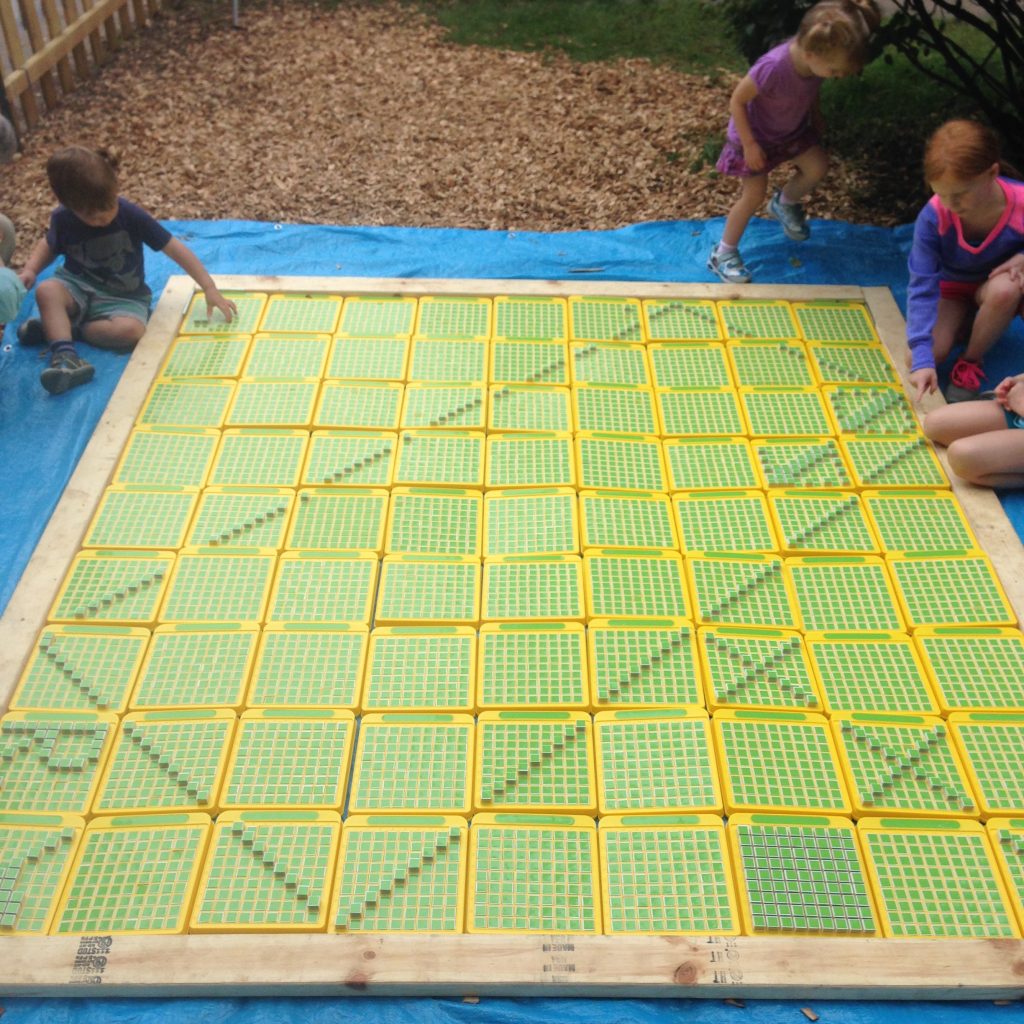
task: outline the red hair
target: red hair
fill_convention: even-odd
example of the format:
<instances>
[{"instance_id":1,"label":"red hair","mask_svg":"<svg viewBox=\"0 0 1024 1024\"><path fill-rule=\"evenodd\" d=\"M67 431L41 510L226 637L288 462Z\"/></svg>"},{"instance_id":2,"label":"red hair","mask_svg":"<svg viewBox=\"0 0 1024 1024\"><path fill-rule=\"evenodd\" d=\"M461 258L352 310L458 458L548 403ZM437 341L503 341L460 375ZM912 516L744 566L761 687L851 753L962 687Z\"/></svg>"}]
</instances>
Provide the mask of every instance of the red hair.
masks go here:
<instances>
[{"instance_id":1,"label":"red hair","mask_svg":"<svg viewBox=\"0 0 1024 1024\"><path fill-rule=\"evenodd\" d=\"M1014 167L1001 158L1001 145L998 135L986 125L974 120L959 119L946 122L933 133L926 144L923 166L926 183L936 181L947 174L960 181L966 181L982 175L994 164L998 164L1001 175L1020 179L1020 174Z\"/></svg>"}]
</instances>

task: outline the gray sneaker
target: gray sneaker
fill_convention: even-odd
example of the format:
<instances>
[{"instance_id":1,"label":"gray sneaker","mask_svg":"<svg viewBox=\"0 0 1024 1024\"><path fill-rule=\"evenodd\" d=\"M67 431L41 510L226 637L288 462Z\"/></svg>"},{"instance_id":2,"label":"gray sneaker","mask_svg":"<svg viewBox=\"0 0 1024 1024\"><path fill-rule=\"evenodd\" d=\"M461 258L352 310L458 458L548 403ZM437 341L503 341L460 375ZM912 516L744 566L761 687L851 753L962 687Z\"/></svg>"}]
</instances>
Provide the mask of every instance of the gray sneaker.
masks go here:
<instances>
[{"instance_id":1,"label":"gray sneaker","mask_svg":"<svg viewBox=\"0 0 1024 1024\"><path fill-rule=\"evenodd\" d=\"M738 250L734 250L728 254L718 255L717 246L712 249L707 262L707 268L719 277L723 282L731 284L748 283L751 279L751 275L746 267Z\"/></svg>"},{"instance_id":2,"label":"gray sneaker","mask_svg":"<svg viewBox=\"0 0 1024 1024\"><path fill-rule=\"evenodd\" d=\"M767 211L770 216L779 221L786 236L790 239L796 241L804 241L808 239L810 231L803 205L799 203L790 204L781 202L781 190L777 190L769 201Z\"/></svg>"}]
</instances>

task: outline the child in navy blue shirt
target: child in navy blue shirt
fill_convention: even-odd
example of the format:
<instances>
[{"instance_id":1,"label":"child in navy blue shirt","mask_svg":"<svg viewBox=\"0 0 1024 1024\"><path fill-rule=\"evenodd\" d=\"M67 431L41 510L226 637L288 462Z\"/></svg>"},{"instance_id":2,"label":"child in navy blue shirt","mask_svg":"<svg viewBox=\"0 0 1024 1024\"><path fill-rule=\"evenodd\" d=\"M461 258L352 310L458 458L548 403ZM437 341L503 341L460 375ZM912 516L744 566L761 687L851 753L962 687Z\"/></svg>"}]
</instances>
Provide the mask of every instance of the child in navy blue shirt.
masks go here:
<instances>
[{"instance_id":1,"label":"child in navy blue shirt","mask_svg":"<svg viewBox=\"0 0 1024 1024\"><path fill-rule=\"evenodd\" d=\"M92 379L95 368L78 355L73 340L73 330L90 345L120 351L130 351L143 336L150 313L151 292L145 281L143 245L164 253L180 266L205 293L208 316L217 308L229 322L237 311L234 304L223 296L197 256L147 212L118 195L117 158L110 151L71 146L53 153L46 166L50 185L61 205L52 213L48 233L35 246L19 276L28 289L34 285L39 274L60 255L65 259L52 278L39 284L36 297L41 319L29 319L18 331L19 340L26 345L49 344L48 365L41 373L41 383L50 394L59 394Z\"/></svg>"}]
</instances>

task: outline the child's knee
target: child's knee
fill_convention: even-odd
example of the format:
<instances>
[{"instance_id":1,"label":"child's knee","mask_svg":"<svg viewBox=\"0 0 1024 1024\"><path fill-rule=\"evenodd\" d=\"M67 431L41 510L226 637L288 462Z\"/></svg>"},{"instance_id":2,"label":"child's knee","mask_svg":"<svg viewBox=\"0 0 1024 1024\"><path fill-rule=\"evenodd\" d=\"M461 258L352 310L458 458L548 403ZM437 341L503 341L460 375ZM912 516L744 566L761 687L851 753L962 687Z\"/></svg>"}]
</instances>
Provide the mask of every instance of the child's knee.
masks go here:
<instances>
[{"instance_id":1,"label":"child's knee","mask_svg":"<svg viewBox=\"0 0 1024 1024\"><path fill-rule=\"evenodd\" d=\"M947 449L947 456L950 468L958 477L973 483L979 482L980 473L979 464L978 440L974 437L966 437L952 441Z\"/></svg>"},{"instance_id":2,"label":"child's knee","mask_svg":"<svg viewBox=\"0 0 1024 1024\"><path fill-rule=\"evenodd\" d=\"M1007 274L999 274L989 279L986 283L984 292L980 304L981 308L991 307L1013 315L1021 304L1021 291L1019 285Z\"/></svg>"},{"instance_id":3,"label":"child's knee","mask_svg":"<svg viewBox=\"0 0 1024 1024\"><path fill-rule=\"evenodd\" d=\"M39 283L36 288L36 299L41 311L49 307L56 306L66 308L70 296L67 290L61 282L52 277Z\"/></svg>"}]
</instances>

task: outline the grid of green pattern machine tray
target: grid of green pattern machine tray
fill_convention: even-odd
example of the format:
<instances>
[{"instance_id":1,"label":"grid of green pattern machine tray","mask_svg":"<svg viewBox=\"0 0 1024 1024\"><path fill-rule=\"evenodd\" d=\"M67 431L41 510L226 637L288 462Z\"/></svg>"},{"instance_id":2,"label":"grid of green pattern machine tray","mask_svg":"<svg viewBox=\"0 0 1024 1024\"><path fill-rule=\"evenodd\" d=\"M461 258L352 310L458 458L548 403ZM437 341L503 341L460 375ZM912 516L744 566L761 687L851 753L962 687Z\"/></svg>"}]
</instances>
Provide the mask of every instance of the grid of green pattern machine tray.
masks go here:
<instances>
[{"instance_id":1,"label":"grid of green pattern machine tray","mask_svg":"<svg viewBox=\"0 0 1024 1024\"><path fill-rule=\"evenodd\" d=\"M953 492L920 489L908 490L887 489L863 491L862 499L884 548L890 551L939 552L976 550L980 547Z\"/></svg>"},{"instance_id":2,"label":"grid of green pattern machine tray","mask_svg":"<svg viewBox=\"0 0 1024 1024\"><path fill-rule=\"evenodd\" d=\"M331 343L330 335L298 335L286 334L258 334L253 337L245 363L242 376L251 379L301 379L318 378L323 375Z\"/></svg>"},{"instance_id":3,"label":"grid of green pattern machine tray","mask_svg":"<svg viewBox=\"0 0 1024 1024\"><path fill-rule=\"evenodd\" d=\"M659 418L659 433L664 437L731 437L745 434L746 430L737 395L730 386L715 389L697 388L677 388L656 390L655 395Z\"/></svg>"},{"instance_id":4,"label":"grid of green pattern machine tray","mask_svg":"<svg viewBox=\"0 0 1024 1024\"><path fill-rule=\"evenodd\" d=\"M93 814L124 814L148 812L203 811L214 814L235 724L235 713L226 709L195 708L190 710L134 713L124 717L102 775L92 808Z\"/></svg>"},{"instance_id":5,"label":"grid of green pattern machine tray","mask_svg":"<svg viewBox=\"0 0 1024 1024\"><path fill-rule=\"evenodd\" d=\"M964 554L955 552L941 553L889 555L887 563L910 627L943 625L1016 625L1015 614L1003 590L990 560L981 553Z\"/></svg>"},{"instance_id":6,"label":"grid of green pattern machine tray","mask_svg":"<svg viewBox=\"0 0 1024 1024\"><path fill-rule=\"evenodd\" d=\"M846 385L825 385L821 390L838 433L864 435L911 435L919 433L918 423L908 399L901 388L895 386L850 384Z\"/></svg>"},{"instance_id":7,"label":"grid of green pattern machine tray","mask_svg":"<svg viewBox=\"0 0 1024 1024\"><path fill-rule=\"evenodd\" d=\"M549 709L588 710L590 703L588 681L585 631L579 623L487 623L480 629L477 706L483 709Z\"/></svg>"},{"instance_id":8,"label":"grid of green pattern machine tray","mask_svg":"<svg viewBox=\"0 0 1024 1024\"><path fill-rule=\"evenodd\" d=\"M462 931L468 848L468 828L460 817L435 815L397 816L349 816L344 823L333 898L330 930L337 932L458 933Z\"/></svg>"},{"instance_id":9,"label":"grid of green pattern machine tray","mask_svg":"<svg viewBox=\"0 0 1024 1024\"><path fill-rule=\"evenodd\" d=\"M405 390L402 384L392 382L329 380L324 382L313 418L313 426L320 428L344 428L389 431L398 429Z\"/></svg>"},{"instance_id":10,"label":"grid of green pattern machine tray","mask_svg":"<svg viewBox=\"0 0 1024 1024\"><path fill-rule=\"evenodd\" d=\"M271 624L263 629L247 699L248 707L277 707L292 706L358 709L366 654L368 630L364 624L333 623L326 626L311 624Z\"/></svg>"},{"instance_id":11,"label":"grid of green pattern machine tray","mask_svg":"<svg viewBox=\"0 0 1024 1024\"><path fill-rule=\"evenodd\" d=\"M82 836L67 887L63 893L52 930L54 935L71 934L104 935L129 933L136 935L178 934L186 931L187 920L210 831L210 818L204 813L118 816L93 820Z\"/></svg>"},{"instance_id":12,"label":"grid of green pattern machine tray","mask_svg":"<svg viewBox=\"0 0 1024 1024\"><path fill-rule=\"evenodd\" d=\"M466 902L466 930L470 933L501 933L598 934L601 930L598 861L595 822L584 815L506 814L476 814L470 834L469 875Z\"/></svg>"},{"instance_id":13,"label":"grid of green pattern machine tray","mask_svg":"<svg viewBox=\"0 0 1024 1024\"><path fill-rule=\"evenodd\" d=\"M173 343L159 375L170 378L235 378L239 376L249 348L251 336L242 335L206 336L202 335L179 337Z\"/></svg>"},{"instance_id":14,"label":"grid of green pattern machine tray","mask_svg":"<svg viewBox=\"0 0 1024 1024\"><path fill-rule=\"evenodd\" d=\"M797 437L830 435L834 432L820 393L814 387L798 388L767 387L741 388L738 393L746 422L745 432L751 436L766 437Z\"/></svg>"},{"instance_id":15,"label":"grid of green pattern machine tray","mask_svg":"<svg viewBox=\"0 0 1024 1024\"><path fill-rule=\"evenodd\" d=\"M802 628L805 632L820 631L903 631L904 624L897 597L884 562L878 557L857 555L812 555L786 559L785 572L791 584Z\"/></svg>"},{"instance_id":16,"label":"grid of green pattern machine tray","mask_svg":"<svg viewBox=\"0 0 1024 1024\"><path fill-rule=\"evenodd\" d=\"M183 624L158 626L155 630L130 701L133 710L159 710L191 708L197 706L239 709L242 705L259 635L259 626L251 624Z\"/></svg>"},{"instance_id":17,"label":"grid of green pattern machine tray","mask_svg":"<svg viewBox=\"0 0 1024 1024\"><path fill-rule=\"evenodd\" d=\"M239 378L232 402L224 420L225 427L306 427L312 422L320 388L319 378L304 379L260 378Z\"/></svg>"},{"instance_id":18,"label":"grid of green pattern machine tray","mask_svg":"<svg viewBox=\"0 0 1024 1024\"><path fill-rule=\"evenodd\" d=\"M63 890L85 822L81 817L74 815L36 815L1 813L0 818L0 847L3 851L3 867L0 871L0 935L46 935L51 927L58 900Z\"/></svg>"},{"instance_id":19,"label":"grid of green pattern machine tray","mask_svg":"<svg viewBox=\"0 0 1024 1024\"><path fill-rule=\"evenodd\" d=\"M161 608L160 617L164 623L183 622L233 623L261 621L274 574L276 558L275 551L255 548L209 547L184 548L179 554L168 581L166 597Z\"/></svg>"},{"instance_id":20,"label":"grid of green pattern machine tray","mask_svg":"<svg viewBox=\"0 0 1024 1024\"><path fill-rule=\"evenodd\" d=\"M483 495L478 491L462 489L424 488L397 488L392 489L384 550L389 554L466 555L480 557L483 527Z\"/></svg>"},{"instance_id":21,"label":"grid of green pattern machine tray","mask_svg":"<svg viewBox=\"0 0 1024 1024\"><path fill-rule=\"evenodd\" d=\"M305 431L283 429L233 428L224 430L207 483L217 486L242 486L295 487L299 481L309 436Z\"/></svg>"},{"instance_id":22,"label":"grid of green pattern machine tray","mask_svg":"<svg viewBox=\"0 0 1024 1024\"><path fill-rule=\"evenodd\" d=\"M586 488L664 491L668 490L668 478L659 439L653 435L627 435L585 431L576 437L575 450L580 486Z\"/></svg>"},{"instance_id":23,"label":"grid of green pattern machine tray","mask_svg":"<svg viewBox=\"0 0 1024 1024\"><path fill-rule=\"evenodd\" d=\"M221 434L215 429L139 427L132 431L125 445L124 451L113 474L111 483L116 485L139 484L169 487L186 486L200 487L205 483Z\"/></svg>"},{"instance_id":24,"label":"grid of green pattern machine tray","mask_svg":"<svg viewBox=\"0 0 1024 1024\"><path fill-rule=\"evenodd\" d=\"M117 725L116 715L103 712L36 711L10 711L0 721L0 811L86 813L92 802L101 770L111 747Z\"/></svg>"},{"instance_id":25,"label":"grid of green pattern machine tray","mask_svg":"<svg viewBox=\"0 0 1024 1024\"><path fill-rule=\"evenodd\" d=\"M854 483L835 438L774 438L757 438L751 446L766 487L852 488Z\"/></svg>"},{"instance_id":26,"label":"grid of green pattern machine tray","mask_svg":"<svg viewBox=\"0 0 1024 1024\"><path fill-rule=\"evenodd\" d=\"M536 432L524 433L492 434L486 438L486 457L485 486L489 488L552 486L575 486L577 481L572 433Z\"/></svg>"},{"instance_id":27,"label":"grid of green pattern machine tray","mask_svg":"<svg viewBox=\"0 0 1024 1024\"><path fill-rule=\"evenodd\" d=\"M237 313L229 323L219 310L214 310L212 317L207 315L207 303L203 294L195 294L179 330L180 334L214 334L218 335L251 334L255 332L262 316L267 300L267 294L225 291L224 296L234 302L237 308Z\"/></svg>"},{"instance_id":28,"label":"grid of green pattern machine tray","mask_svg":"<svg viewBox=\"0 0 1024 1024\"><path fill-rule=\"evenodd\" d=\"M489 398L487 426L491 432L510 431L547 432L565 433L573 430L572 404L571 393L568 388L527 384L492 385L489 390Z\"/></svg>"},{"instance_id":29,"label":"grid of green pattern machine tray","mask_svg":"<svg viewBox=\"0 0 1024 1024\"><path fill-rule=\"evenodd\" d=\"M39 636L10 702L10 710L90 710L123 712L149 641L149 631L130 627L68 625L46 627Z\"/></svg>"},{"instance_id":30,"label":"grid of green pattern machine tray","mask_svg":"<svg viewBox=\"0 0 1024 1024\"><path fill-rule=\"evenodd\" d=\"M858 824L858 832L884 936L892 938L1017 938L1019 934L1008 894L983 827L974 821L950 819L864 818Z\"/></svg>"},{"instance_id":31,"label":"grid of green pattern machine tray","mask_svg":"<svg viewBox=\"0 0 1024 1024\"><path fill-rule=\"evenodd\" d=\"M582 547L624 548L677 549L678 544L672 508L667 495L643 491L605 491L590 490L581 492L579 498Z\"/></svg>"},{"instance_id":32,"label":"grid of green pattern machine tray","mask_svg":"<svg viewBox=\"0 0 1024 1024\"><path fill-rule=\"evenodd\" d=\"M645 299L642 303L647 338L651 341L716 341L724 337L714 301L698 299Z\"/></svg>"},{"instance_id":33,"label":"grid of green pattern machine tray","mask_svg":"<svg viewBox=\"0 0 1024 1024\"><path fill-rule=\"evenodd\" d=\"M316 624L335 622L369 623L371 615L377 580L378 560L374 552L288 551L280 557L267 611L267 622Z\"/></svg>"},{"instance_id":34,"label":"grid of green pattern machine tray","mask_svg":"<svg viewBox=\"0 0 1024 1024\"><path fill-rule=\"evenodd\" d=\"M731 707L821 710L822 706L808 658L797 632L791 631L722 626L700 630L700 647L707 706L712 710Z\"/></svg>"},{"instance_id":35,"label":"grid of green pattern machine tray","mask_svg":"<svg viewBox=\"0 0 1024 1024\"><path fill-rule=\"evenodd\" d=\"M594 766L592 721L587 713L564 711L502 711L481 711L477 724L474 805L477 811L564 812L595 814L597 809L597 787Z\"/></svg>"},{"instance_id":36,"label":"grid of green pattern machine tray","mask_svg":"<svg viewBox=\"0 0 1024 1024\"><path fill-rule=\"evenodd\" d=\"M800 334L790 303L782 300L727 300L716 303L727 340L742 339L769 339L773 340L798 339Z\"/></svg>"},{"instance_id":37,"label":"grid of green pattern machine tray","mask_svg":"<svg viewBox=\"0 0 1024 1024\"><path fill-rule=\"evenodd\" d=\"M250 546L277 550L282 546L295 498L294 490L282 487L258 487L251 485L208 486L202 494L186 540L188 546Z\"/></svg>"},{"instance_id":38,"label":"grid of green pattern machine tray","mask_svg":"<svg viewBox=\"0 0 1024 1024\"><path fill-rule=\"evenodd\" d=\"M333 334L338 324L343 301L341 296L322 294L311 295L271 294L268 299L258 327L260 332L270 333L287 332L321 334Z\"/></svg>"},{"instance_id":39,"label":"grid of green pattern machine tray","mask_svg":"<svg viewBox=\"0 0 1024 1024\"><path fill-rule=\"evenodd\" d=\"M371 633L365 686L361 703L365 712L441 711L471 713L475 707L477 632L470 627L442 626L405 627L378 627Z\"/></svg>"},{"instance_id":40,"label":"grid of green pattern machine tray","mask_svg":"<svg viewBox=\"0 0 1024 1024\"><path fill-rule=\"evenodd\" d=\"M791 587L783 572L783 560L777 556L753 553L709 553L705 555L691 554L686 560L693 595L695 617L699 624L723 623L788 628L795 628L798 623Z\"/></svg>"},{"instance_id":41,"label":"grid of green pattern machine tray","mask_svg":"<svg viewBox=\"0 0 1024 1024\"><path fill-rule=\"evenodd\" d=\"M165 591L167 579L175 560L172 552L138 552L114 550L88 550L76 556L62 584L48 618L53 621L92 621L142 626L150 625L156 620L158 607Z\"/></svg>"},{"instance_id":42,"label":"grid of green pattern machine tray","mask_svg":"<svg viewBox=\"0 0 1024 1024\"><path fill-rule=\"evenodd\" d=\"M741 387L755 387L772 386L792 388L814 386L815 381L806 350L801 343L793 341L742 340L731 342L727 345L727 352L736 384Z\"/></svg>"},{"instance_id":43,"label":"grid of green pattern machine tray","mask_svg":"<svg viewBox=\"0 0 1024 1024\"><path fill-rule=\"evenodd\" d=\"M672 438L662 442L668 475L668 486L664 490L690 490L749 489L759 487L760 483L750 444L745 438L712 437L708 438Z\"/></svg>"},{"instance_id":44,"label":"grid of green pattern machine tray","mask_svg":"<svg viewBox=\"0 0 1024 1024\"><path fill-rule=\"evenodd\" d=\"M701 708L616 710L599 712L594 719L599 813L722 813L722 796L716 767L708 714Z\"/></svg>"},{"instance_id":45,"label":"grid of green pattern machine tray","mask_svg":"<svg viewBox=\"0 0 1024 1024\"><path fill-rule=\"evenodd\" d=\"M219 802L222 809L255 808L293 809L298 808L341 808L345 797L355 729L354 714L348 709L280 708L262 708L245 711L239 719Z\"/></svg>"},{"instance_id":46,"label":"grid of green pattern machine tray","mask_svg":"<svg viewBox=\"0 0 1024 1024\"><path fill-rule=\"evenodd\" d=\"M652 371L652 381L656 388L698 387L703 388L730 387L733 383L724 346L716 342L662 342L649 345L647 349Z\"/></svg>"},{"instance_id":47,"label":"grid of green pattern machine tray","mask_svg":"<svg viewBox=\"0 0 1024 1024\"><path fill-rule=\"evenodd\" d=\"M481 567L478 558L471 556L388 555L382 560L380 582L374 620L376 625L419 625L433 623L449 625L477 625L480 615L481 589Z\"/></svg>"},{"instance_id":48,"label":"grid of green pattern machine tray","mask_svg":"<svg viewBox=\"0 0 1024 1024\"><path fill-rule=\"evenodd\" d=\"M605 708L698 706L704 703L699 679L694 632L685 619L648 619L610 618L590 620L587 631L593 707L598 710Z\"/></svg>"},{"instance_id":49,"label":"grid of green pattern machine tray","mask_svg":"<svg viewBox=\"0 0 1024 1024\"><path fill-rule=\"evenodd\" d=\"M316 430L312 432L301 478L302 486L329 485L339 487L345 486L366 487L388 487L392 482L395 455L397 448L397 434L373 431Z\"/></svg>"},{"instance_id":50,"label":"grid of green pattern machine tray","mask_svg":"<svg viewBox=\"0 0 1024 1024\"><path fill-rule=\"evenodd\" d=\"M445 429L482 429L486 422L486 387L482 384L440 384L413 382L406 387L400 423L402 428Z\"/></svg>"},{"instance_id":51,"label":"grid of green pattern machine tray","mask_svg":"<svg viewBox=\"0 0 1024 1024\"><path fill-rule=\"evenodd\" d=\"M570 488L490 490L483 500L483 553L485 557L521 554L574 554L580 551L580 528L578 520L576 491Z\"/></svg>"},{"instance_id":52,"label":"grid of green pattern machine tray","mask_svg":"<svg viewBox=\"0 0 1024 1024\"><path fill-rule=\"evenodd\" d=\"M847 435L839 439L856 484L861 487L921 487L932 488L949 486L949 481L931 446L922 435L904 435L874 436Z\"/></svg>"},{"instance_id":53,"label":"grid of green pattern machine tray","mask_svg":"<svg viewBox=\"0 0 1024 1024\"><path fill-rule=\"evenodd\" d=\"M837 746L852 797L854 815L889 814L912 816L977 817L978 809L967 778L944 723L936 717L857 712L839 712L832 717Z\"/></svg>"},{"instance_id":54,"label":"grid of green pattern machine tray","mask_svg":"<svg viewBox=\"0 0 1024 1024\"><path fill-rule=\"evenodd\" d=\"M345 299L337 331L339 338L350 339L378 338L383 339L402 339L410 337L414 326L418 303L416 298L405 296L354 295Z\"/></svg>"},{"instance_id":55,"label":"grid of green pattern machine tray","mask_svg":"<svg viewBox=\"0 0 1024 1024\"><path fill-rule=\"evenodd\" d=\"M899 377L882 347L876 344L869 345L850 343L826 343L812 342L806 346L819 383L826 384L858 383L900 385Z\"/></svg>"},{"instance_id":56,"label":"grid of green pattern machine tray","mask_svg":"<svg viewBox=\"0 0 1024 1024\"><path fill-rule=\"evenodd\" d=\"M744 710L720 710L715 713L712 721L724 791L725 813L770 811L792 813L850 815L851 806L827 720L824 716L805 712Z\"/></svg>"},{"instance_id":57,"label":"grid of green pattern machine tray","mask_svg":"<svg viewBox=\"0 0 1024 1024\"><path fill-rule=\"evenodd\" d=\"M690 613L682 557L669 552L644 549L590 549L584 553L584 577L588 617L622 617L645 618L685 617Z\"/></svg>"},{"instance_id":58,"label":"grid of green pattern machine tray","mask_svg":"<svg viewBox=\"0 0 1024 1024\"><path fill-rule=\"evenodd\" d=\"M569 346L571 372L573 384L593 383L598 384L640 386L649 387L651 382L644 345L637 343L574 341Z\"/></svg>"},{"instance_id":59,"label":"grid of green pattern machine tray","mask_svg":"<svg viewBox=\"0 0 1024 1024\"><path fill-rule=\"evenodd\" d=\"M879 545L864 508L857 495L848 491L813 490L779 490L769 490L768 499L782 554L833 553L879 553Z\"/></svg>"},{"instance_id":60,"label":"grid of green pattern machine tray","mask_svg":"<svg viewBox=\"0 0 1024 1024\"><path fill-rule=\"evenodd\" d=\"M624 434L653 434L658 432L658 422L653 390L645 387L629 385L582 384L575 387L572 392L572 399L575 429L579 431L596 431Z\"/></svg>"},{"instance_id":61,"label":"grid of green pattern machine tray","mask_svg":"<svg viewBox=\"0 0 1024 1024\"><path fill-rule=\"evenodd\" d=\"M490 342L491 361L490 376L491 383L510 384L537 384L568 385L570 380L568 349L565 341L508 341L496 339Z\"/></svg>"},{"instance_id":62,"label":"grid of green pattern machine tray","mask_svg":"<svg viewBox=\"0 0 1024 1024\"><path fill-rule=\"evenodd\" d=\"M316 550L364 550L378 553L382 552L389 499L387 489L351 488L299 489L294 513L289 524L285 546L291 549Z\"/></svg>"},{"instance_id":63,"label":"grid of green pattern machine tray","mask_svg":"<svg viewBox=\"0 0 1024 1024\"><path fill-rule=\"evenodd\" d=\"M793 303L792 308L801 329L802 336L810 342L845 343L878 344L879 340L866 307L862 303L830 300L817 300Z\"/></svg>"},{"instance_id":64,"label":"grid of green pattern machine tray","mask_svg":"<svg viewBox=\"0 0 1024 1024\"><path fill-rule=\"evenodd\" d=\"M880 936L880 931L872 901L865 868L854 827L847 819L837 817L760 814L742 814L731 817L726 830L737 876L744 931L748 934L791 934L823 936Z\"/></svg>"},{"instance_id":65,"label":"grid of green pattern machine tray","mask_svg":"<svg viewBox=\"0 0 1024 1024\"><path fill-rule=\"evenodd\" d=\"M1018 926L1024 930L1024 819L1016 818L995 818L989 820L986 826L986 832L1015 913Z\"/></svg>"},{"instance_id":66,"label":"grid of green pattern machine tray","mask_svg":"<svg viewBox=\"0 0 1024 1024\"><path fill-rule=\"evenodd\" d=\"M488 297L426 296L419 299L414 338L487 340L491 334L492 301Z\"/></svg>"},{"instance_id":67,"label":"grid of green pattern machine tray","mask_svg":"<svg viewBox=\"0 0 1024 1024\"><path fill-rule=\"evenodd\" d=\"M399 439L394 477L394 484L409 486L482 488L484 484L485 436L482 432L413 430L402 432Z\"/></svg>"},{"instance_id":68,"label":"grid of green pattern machine tray","mask_svg":"<svg viewBox=\"0 0 1024 1024\"><path fill-rule=\"evenodd\" d=\"M483 619L493 621L568 621L584 619L586 611L584 592L583 564L579 556L561 555L511 555L487 558L483 566L483 592L481 614Z\"/></svg>"},{"instance_id":69,"label":"grid of green pattern machine tray","mask_svg":"<svg viewBox=\"0 0 1024 1024\"><path fill-rule=\"evenodd\" d=\"M679 526L680 546L684 552L720 551L725 552L770 552L778 549L778 541L764 494L760 490L683 492L673 496L672 504Z\"/></svg>"},{"instance_id":70,"label":"grid of green pattern machine tray","mask_svg":"<svg viewBox=\"0 0 1024 1024\"><path fill-rule=\"evenodd\" d=\"M324 931L329 919L329 889L339 841L340 821L337 812L291 810L276 812L246 811L221 814L215 824L209 851L198 887L189 930L193 932L275 932Z\"/></svg>"},{"instance_id":71,"label":"grid of green pattern machine tray","mask_svg":"<svg viewBox=\"0 0 1024 1024\"><path fill-rule=\"evenodd\" d=\"M601 884L605 934L653 934L738 935L739 919L722 820L716 815L654 815L633 814L603 816L599 823L598 838L601 849Z\"/></svg>"},{"instance_id":72,"label":"grid of green pattern machine tray","mask_svg":"<svg viewBox=\"0 0 1024 1024\"><path fill-rule=\"evenodd\" d=\"M342 336L334 338L324 376L328 378L340 378L352 380L373 380L385 382L401 382L405 380L410 342L408 338L349 337Z\"/></svg>"},{"instance_id":73,"label":"grid of green pattern machine tray","mask_svg":"<svg viewBox=\"0 0 1024 1024\"><path fill-rule=\"evenodd\" d=\"M208 428L218 428L223 424L227 410L234 396L236 384L228 380L196 380L158 379L153 386L137 418L137 424L143 426L166 426Z\"/></svg>"},{"instance_id":74,"label":"grid of green pattern machine tray","mask_svg":"<svg viewBox=\"0 0 1024 1024\"><path fill-rule=\"evenodd\" d=\"M893 632L872 633L862 632L814 632L805 635L805 642L826 710L831 713L841 711L894 712L938 715L940 710L912 639L905 634Z\"/></svg>"},{"instance_id":75,"label":"grid of green pattern machine tray","mask_svg":"<svg viewBox=\"0 0 1024 1024\"><path fill-rule=\"evenodd\" d=\"M554 297L498 296L493 300L494 324L493 337L497 341L523 340L554 341L567 339L567 305L565 299Z\"/></svg>"},{"instance_id":76,"label":"grid of green pattern machine tray","mask_svg":"<svg viewBox=\"0 0 1024 1024\"><path fill-rule=\"evenodd\" d=\"M957 710L1002 711L1024 711L1024 636L1016 628L980 627L941 627L925 628L915 631L915 642L923 665L944 713Z\"/></svg>"},{"instance_id":77,"label":"grid of green pattern machine tray","mask_svg":"<svg viewBox=\"0 0 1024 1024\"><path fill-rule=\"evenodd\" d=\"M472 808L471 784L475 733L473 716L460 714L385 714L363 714L353 769L351 792L348 797L348 813L452 814L467 816Z\"/></svg>"},{"instance_id":78,"label":"grid of green pattern machine tray","mask_svg":"<svg viewBox=\"0 0 1024 1024\"><path fill-rule=\"evenodd\" d=\"M642 310L639 300L632 298L570 296L568 300L569 316L569 339L577 341L643 341Z\"/></svg>"},{"instance_id":79,"label":"grid of green pattern machine tray","mask_svg":"<svg viewBox=\"0 0 1024 1024\"><path fill-rule=\"evenodd\" d=\"M484 340L461 339L415 338L412 343L407 379L411 382L444 382L448 381L486 383L488 376L488 342Z\"/></svg>"},{"instance_id":80,"label":"grid of green pattern machine tray","mask_svg":"<svg viewBox=\"0 0 1024 1024\"><path fill-rule=\"evenodd\" d=\"M1024 715L977 712L956 712L949 717L949 729L975 794L981 818L1024 813L1024 780L1019 768L1024 761Z\"/></svg>"}]
</instances>

